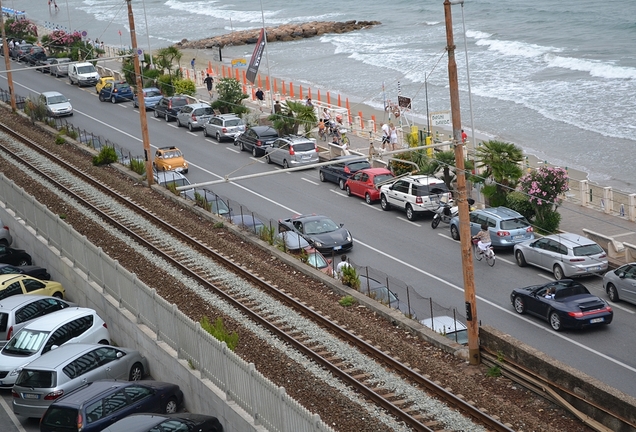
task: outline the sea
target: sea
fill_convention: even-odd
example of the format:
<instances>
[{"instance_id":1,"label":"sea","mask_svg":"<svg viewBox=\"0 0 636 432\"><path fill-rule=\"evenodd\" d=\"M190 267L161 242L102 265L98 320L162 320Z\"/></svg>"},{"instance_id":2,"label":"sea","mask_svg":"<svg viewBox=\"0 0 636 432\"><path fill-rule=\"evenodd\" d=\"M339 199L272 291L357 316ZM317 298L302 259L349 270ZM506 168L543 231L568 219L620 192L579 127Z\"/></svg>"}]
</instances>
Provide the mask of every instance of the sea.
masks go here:
<instances>
[{"instance_id":1,"label":"sea","mask_svg":"<svg viewBox=\"0 0 636 432\"><path fill-rule=\"evenodd\" d=\"M636 42L636 1L632 0L505 0L455 1L451 8L458 71L462 125L471 134L472 129L493 139L515 143L542 161L587 172L591 181L631 193L636 193ZM412 109L403 120L426 125L427 113L450 110L446 30L443 0L345 0L330 2L267 0L254 1L210 0L133 0L138 47L156 49L187 39L195 40L250 28L314 21L377 20L381 25L348 34L331 34L304 40L268 44L261 72L317 90L322 89L346 96L354 103L381 110L387 101L396 101L398 94L412 99ZM58 12L43 0L4 0L3 6L25 11L35 22L86 32L87 37L113 45L130 46L127 3L121 0L57 0ZM223 49L224 59L250 57L254 46L242 46Z\"/></svg>"}]
</instances>

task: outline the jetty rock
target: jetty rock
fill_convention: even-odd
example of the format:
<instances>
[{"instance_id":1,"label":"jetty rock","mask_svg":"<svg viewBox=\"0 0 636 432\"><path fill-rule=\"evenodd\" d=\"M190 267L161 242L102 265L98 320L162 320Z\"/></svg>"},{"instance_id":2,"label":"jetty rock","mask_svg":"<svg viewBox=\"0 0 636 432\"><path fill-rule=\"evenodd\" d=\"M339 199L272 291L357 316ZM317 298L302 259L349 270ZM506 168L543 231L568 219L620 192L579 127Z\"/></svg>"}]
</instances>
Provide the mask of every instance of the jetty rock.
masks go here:
<instances>
[{"instance_id":1,"label":"jetty rock","mask_svg":"<svg viewBox=\"0 0 636 432\"><path fill-rule=\"evenodd\" d=\"M267 39L268 43L279 41L289 41L318 36L328 33L345 33L367 28L382 24L378 21L360 21L353 20L344 22L324 21L315 21L297 24L286 24L276 27L266 27ZM176 44L177 47L187 49L204 49L214 47L234 46L238 45L255 44L257 41L260 33L260 29L251 29L194 41L185 39Z\"/></svg>"}]
</instances>

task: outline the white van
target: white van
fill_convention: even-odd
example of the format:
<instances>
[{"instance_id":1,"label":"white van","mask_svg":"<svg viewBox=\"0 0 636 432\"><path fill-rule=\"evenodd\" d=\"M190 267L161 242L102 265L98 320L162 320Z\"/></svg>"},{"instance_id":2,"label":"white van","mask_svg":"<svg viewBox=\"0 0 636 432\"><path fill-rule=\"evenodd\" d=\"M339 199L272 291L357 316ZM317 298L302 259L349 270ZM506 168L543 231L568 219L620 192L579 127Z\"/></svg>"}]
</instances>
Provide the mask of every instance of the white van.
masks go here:
<instances>
[{"instance_id":1,"label":"white van","mask_svg":"<svg viewBox=\"0 0 636 432\"><path fill-rule=\"evenodd\" d=\"M82 86L87 86L96 84L100 77L96 69L93 64L86 62L79 63L74 63L68 66L68 73L69 81L71 85L76 84L81 87Z\"/></svg>"}]
</instances>

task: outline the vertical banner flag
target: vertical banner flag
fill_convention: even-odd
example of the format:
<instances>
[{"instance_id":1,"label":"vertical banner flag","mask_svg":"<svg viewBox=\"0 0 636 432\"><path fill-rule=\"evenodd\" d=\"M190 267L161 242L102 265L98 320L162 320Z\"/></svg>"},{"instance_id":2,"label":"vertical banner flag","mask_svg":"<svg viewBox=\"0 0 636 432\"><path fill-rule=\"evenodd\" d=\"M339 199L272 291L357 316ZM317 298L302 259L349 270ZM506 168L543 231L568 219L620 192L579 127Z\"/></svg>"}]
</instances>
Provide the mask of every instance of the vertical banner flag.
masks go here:
<instances>
[{"instance_id":1,"label":"vertical banner flag","mask_svg":"<svg viewBox=\"0 0 636 432\"><path fill-rule=\"evenodd\" d=\"M266 29L262 28L253 53L247 70L246 76L247 80L254 84L266 42L265 37L265 30Z\"/></svg>"}]
</instances>

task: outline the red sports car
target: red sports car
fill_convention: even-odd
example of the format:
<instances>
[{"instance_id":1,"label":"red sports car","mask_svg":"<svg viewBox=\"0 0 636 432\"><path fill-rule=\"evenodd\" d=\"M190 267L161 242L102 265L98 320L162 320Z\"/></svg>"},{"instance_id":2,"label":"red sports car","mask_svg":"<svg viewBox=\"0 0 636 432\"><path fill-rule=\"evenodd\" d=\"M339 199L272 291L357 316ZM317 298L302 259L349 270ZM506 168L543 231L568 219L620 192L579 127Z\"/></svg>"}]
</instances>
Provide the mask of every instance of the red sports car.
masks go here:
<instances>
[{"instance_id":1,"label":"red sports car","mask_svg":"<svg viewBox=\"0 0 636 432\"><path fill-rule=\"evenodd\" d=\"M389 182L391 182L394 176L388 169L382 168L367 168L359 171L353 176L348 179L345 185L345 190L349 196L353 195L361 197L369 204L380 199L380 194L379 189L380 185Z\"/></svg>"}]
</instances>

